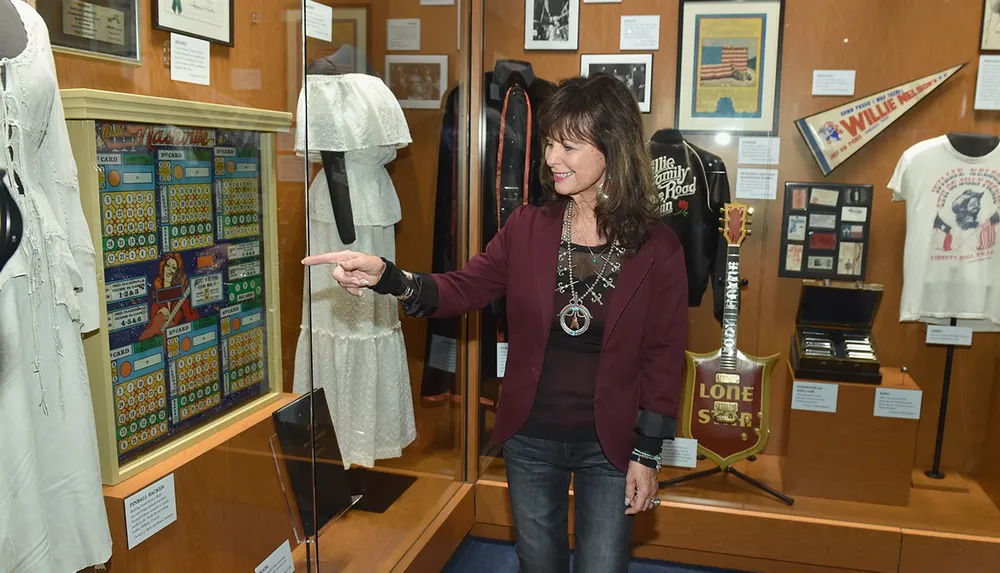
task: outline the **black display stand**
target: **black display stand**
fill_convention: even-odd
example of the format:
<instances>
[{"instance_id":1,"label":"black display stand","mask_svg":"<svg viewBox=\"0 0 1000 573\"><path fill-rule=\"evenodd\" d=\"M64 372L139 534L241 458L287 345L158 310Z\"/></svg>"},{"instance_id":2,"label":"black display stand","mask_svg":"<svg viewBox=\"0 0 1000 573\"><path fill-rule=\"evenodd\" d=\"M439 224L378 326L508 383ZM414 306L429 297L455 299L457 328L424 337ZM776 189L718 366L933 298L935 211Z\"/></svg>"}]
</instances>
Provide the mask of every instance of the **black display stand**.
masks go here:
<instances>
[{"instance_id":1,"label":"black display stand","mask_svg":"<svg viewBox=\"0 0 1000 573\"><path fill-rule=\"evenodd\" d=\"M931 469L925 472L926 476L933 479L944 479L945 475L940 469L946 418L950 387L950 383L954 352L954 345L947 345L946 357L941 398L933 464ZM957 322L956 318L951 318L950 325L953 327L957 326Z\"/></svg>"},{"instance_id":2,"label":"black display stand","mask_svg":"<svg viewBox=\"0 0 1000 573\"><path fill-rule=\"evenodd\" d=\"M794 499L735 469L731 465L724 468L718 467L693 473L662 481L659 482L659 487L662 488L721 473L733 475L751 485L758 488L780 500L788 505L794 505ZM751 456L746 459L751 462L756 460L756 456Z\"/></svg>"}]
</instances>

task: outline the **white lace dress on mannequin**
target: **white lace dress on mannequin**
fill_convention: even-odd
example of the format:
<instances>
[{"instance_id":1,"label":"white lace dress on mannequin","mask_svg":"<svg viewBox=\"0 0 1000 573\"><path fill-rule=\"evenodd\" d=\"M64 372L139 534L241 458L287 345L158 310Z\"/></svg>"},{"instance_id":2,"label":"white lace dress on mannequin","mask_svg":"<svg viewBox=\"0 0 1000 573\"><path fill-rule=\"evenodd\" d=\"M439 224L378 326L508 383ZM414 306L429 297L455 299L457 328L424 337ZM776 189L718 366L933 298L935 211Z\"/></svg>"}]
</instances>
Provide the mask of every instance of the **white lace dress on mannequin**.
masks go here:
<instances>
[{"instance_id":1,"label":"white lace dress on mannequin","mask_svg":"<svg viewBox=\"0 0 1000 573\"><path fill-rule=\"evenodd\" d=\"M111 559L111 540L102 492L92 403L80 332L96 330L99 321L94 249L79 198L76 164L69 143L46 26L37 13L20 0L13 0L27 32L28 45L18 57L0 60L6 82L0 90L0 165L24 220L24 236L17 251L0 272L0 573L71 573Z\"/></svg>"},{"instance_id":2,"label":"white lace dress on mannequin","mask_svg":"<svg viewBox=\"0 0 1000 573\"><path fill-rule=\"evenodd\" d=\"M335 283L329 267L306 268L302 323L295 358L294 391L309 392L311 381L315 388L324 387L344 465L373 466L376 460L397 457L416 436L411 388L396 298L369 293L363 297L353 297ZM362 74L307 75L310 161L321 162L319 151L344 151L356 237L355 243L343 245L335 222L326 175L320 170L308 189L310 255L347 249L395 259L394 224L401 219L400 203L385 165L396 158L396 150L412 142L406 121L395 97L379 77ZM305 98L300 94L297 115L296 151L302 156L305 150Z\"/></svg>"}]
</instances>

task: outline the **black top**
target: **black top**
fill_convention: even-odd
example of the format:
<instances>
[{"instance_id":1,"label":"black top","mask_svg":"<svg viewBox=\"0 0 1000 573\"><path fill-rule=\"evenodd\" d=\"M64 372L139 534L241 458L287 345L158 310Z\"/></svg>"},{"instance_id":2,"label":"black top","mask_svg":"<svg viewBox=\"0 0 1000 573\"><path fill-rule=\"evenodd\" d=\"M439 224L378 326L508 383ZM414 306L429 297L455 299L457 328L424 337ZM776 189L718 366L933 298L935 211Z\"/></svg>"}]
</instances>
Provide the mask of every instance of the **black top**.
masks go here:
<instances>
[{"instance_id":1,"label":"black top","mask_svg":"<svg viewBox=\"0 0 1000 573\"><path fill-rule=\"evenodd\" d=\"M589 247L573 245L573 276L580 281L573 287L592 317L589 327L584 333L573 337L563 329L562 322L570 323L571 319L561 319L560 312L570 303L569 272L561 272L557 279L557 289L548 343L531 413L521 431L523 435L565 442L597 441L594 412L594 400L597 374L609 304L614 292L608 285L617 279L617 266L620 262L607 246ZM560 251L560 261L566 252L564 247ZM584 296L593 285L592 293ZM599 280L599 274L607 280Z\"/></svg>"}]
</instances>

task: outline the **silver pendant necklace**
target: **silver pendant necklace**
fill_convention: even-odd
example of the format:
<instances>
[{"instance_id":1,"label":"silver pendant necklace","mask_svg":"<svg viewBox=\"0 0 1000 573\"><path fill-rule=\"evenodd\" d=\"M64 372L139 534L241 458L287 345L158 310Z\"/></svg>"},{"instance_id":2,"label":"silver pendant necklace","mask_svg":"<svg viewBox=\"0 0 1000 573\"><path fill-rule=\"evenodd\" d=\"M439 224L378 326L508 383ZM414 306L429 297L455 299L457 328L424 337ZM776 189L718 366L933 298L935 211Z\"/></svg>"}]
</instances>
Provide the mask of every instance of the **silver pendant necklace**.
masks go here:
<instances>
[{"instance_id":1,"label":"silver pendant necklace","mask_svg":"<svg viewBox=\"0 0 1000 573\"><path fill-rule=\"evenodd\" d=\"M583 302L589 295L593 302L603 305L602 294L595 292L596 286L602 283L610 289L614 288L614 280L607 278L603 275L610 265L616 273L620 264L611 262L612 256L619 255L621 250L616 241L602 256L604 260L602 266L597 272L597 277L589 289L580 296L576 292L575 286L578 281L574 278L573 252L572 245L572 220L574 205L571 199L567 205L563 228L563 234L564 252L560 254L560 258L566 257L565 267L561 261L559 267L559 275L568 274L568 284L560 284L557 288L557 292L564 293L568 285L570 293L570 302L563 307L559 314L560 325L564 331L571 336L579 336L585 333L589 328L593 319L592 314Z\"/></svg>"}]
</instances>

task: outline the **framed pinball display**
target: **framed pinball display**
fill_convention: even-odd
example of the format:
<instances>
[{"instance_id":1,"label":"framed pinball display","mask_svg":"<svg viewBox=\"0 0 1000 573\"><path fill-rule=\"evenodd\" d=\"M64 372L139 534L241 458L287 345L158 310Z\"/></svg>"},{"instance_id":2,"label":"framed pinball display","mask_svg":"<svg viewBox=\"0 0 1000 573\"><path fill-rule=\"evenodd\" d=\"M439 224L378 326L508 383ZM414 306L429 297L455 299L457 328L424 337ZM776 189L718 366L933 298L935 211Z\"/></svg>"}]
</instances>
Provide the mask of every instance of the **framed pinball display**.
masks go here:
<instances>
[{"instance_id":1,"label":"framed pinball display","mask_svg":"<svg viewBox=\"0 0 1000 573\"><path fill-rule=\"evenodd\" d=\"M288 130L291 114L73 88L62 92L71 142L79 171L81 199L97 252L97 279L106 294L100 310L106 328L84 341L97 425L103 481L110 486L177 452L279 398L281 387L275 189L274 133Z\"/></svg>"}]
</instances>

